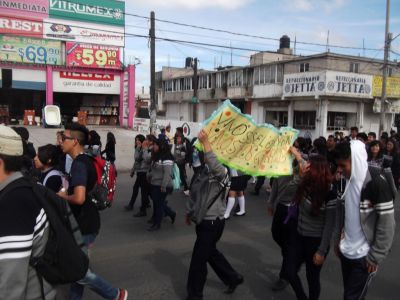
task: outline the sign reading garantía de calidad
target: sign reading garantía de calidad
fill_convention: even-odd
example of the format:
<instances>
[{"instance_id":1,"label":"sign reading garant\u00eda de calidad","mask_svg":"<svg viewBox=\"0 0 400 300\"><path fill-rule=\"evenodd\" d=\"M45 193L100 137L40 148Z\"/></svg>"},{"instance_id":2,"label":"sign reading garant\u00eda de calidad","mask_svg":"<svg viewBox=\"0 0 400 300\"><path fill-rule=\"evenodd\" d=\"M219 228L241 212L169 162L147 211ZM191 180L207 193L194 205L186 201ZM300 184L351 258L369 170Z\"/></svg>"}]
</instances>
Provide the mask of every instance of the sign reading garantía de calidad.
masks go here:
<instances>
[{"instance_id":1,"label":"sign reading garant\u00eda de calidad","mask_svg":"<svg viewBox=\"0 0 400 300\"><path fill-rule=\"evenodd\" d=\"M251 116L243 114L227 99L204 123L203 129L207 132L212 148L220 161L229 167L236 169L253 176L280 176L292 174L292 157L289 153L289 149L292 145L298 135L298 131L289 127L283 127L278 129L269 124L256 124ZM197 143L196 146L201 150L201 144Z\"/></svg>"}]
</instances>

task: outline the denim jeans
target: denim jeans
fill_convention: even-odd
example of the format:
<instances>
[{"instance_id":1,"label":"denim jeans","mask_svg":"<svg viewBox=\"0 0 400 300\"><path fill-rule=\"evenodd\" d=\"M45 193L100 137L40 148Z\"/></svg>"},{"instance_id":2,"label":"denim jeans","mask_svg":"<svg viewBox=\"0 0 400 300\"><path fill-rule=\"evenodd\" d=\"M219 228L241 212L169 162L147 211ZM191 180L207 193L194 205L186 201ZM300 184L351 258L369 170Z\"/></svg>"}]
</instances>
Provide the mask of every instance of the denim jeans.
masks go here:
<instances>
[{"instance_id":1,"label":"denim jeans","mask_svg":"<svg viewBox=\"0 0 400 300\"><path fill-rule=\"evenodd\" d=\"M154 225L159 226L160 226L164 215L173 218L176 214L168 205L166 201L167 193L172 191L168 187L166 192L162 192L160 186L156 186L152 185L151 188L151 197L153 201L154 207L154 214L155 218L154 221Z\"/></svg>"},{"instance_id":2,"label":"denim jeans","mask_svg":"<svg viewBox=\"0 0 400 300\"><path fill-rule=\"evenodd\" d=\"M92 290L105 299L114 300L118 295L118 289L114 287L109 283L99 276L92 272L89 268L84 278L79 281L75 283L71 284L69 300L78 300L82 299L84 288L86 285ZM88 249L92 246L96 238L96 234L90 234L88 235L83 235L83 240Z\"/></svg>"}]
</instances>

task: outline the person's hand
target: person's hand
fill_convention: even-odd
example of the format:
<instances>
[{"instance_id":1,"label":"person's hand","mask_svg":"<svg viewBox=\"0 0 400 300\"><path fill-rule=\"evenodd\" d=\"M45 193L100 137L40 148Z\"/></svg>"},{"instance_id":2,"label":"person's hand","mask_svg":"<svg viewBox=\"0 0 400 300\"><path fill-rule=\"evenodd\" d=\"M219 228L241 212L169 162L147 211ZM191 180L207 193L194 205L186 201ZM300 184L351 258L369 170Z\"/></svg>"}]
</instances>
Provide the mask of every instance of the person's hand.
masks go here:
<instances>
[{"instance_id":1,"label":"person's hand","mask_svg":"<svg viewBox=\"0 0 400 300\"><path fill-rule=\"evenodd\" d=\"M130 175L131 179L133 177L135 172L133 171L131 171Z\"/></svg>"},{"instance_id":2,"label":"person's hand","mask_svg":"<svg viewBox=\"0 0 400 300\"><path fill-rule=\"evenodd\" d=\"M295 157L295 159L299 161L300 159L301 161L301 153L296 147L292 146L289 148L289 152Z\"/></svg>"},{"instance_id":3,"label":"person's hand","mask_svg":"<svg viewBox=\"0 0 400 300\"><path fill-rule=\"evenodd\" d=\"M313 257L313 261L314 265L319 266L321 266L324 262L325 258L322 254L321 256L318 252L316 252Z\"/></svg>"},{"instance_id":4,"label":"person's hand","mask_svg":"<svg viewBox=\"0 0 400 300\"><path fill-rule=\"evenodd\" d=\"M208 135L203 128L199 133L198 136L199 141L203 144L208 141Z\"/></svg>"},{"instance_id":5,"label":"person's hand","mask_svg":"<svg viewBox=\"0 0 400 300\"><path fill-rule=\"evenodd\" d=\"M166 193L166 188L161 187L161 189L160 189L162 193Z\"/></svg>"},{"instance_id":6,"label":"person's hand","mask_svg":"<svg viewBox=\"0 0 400 300\"><path fill-rule=\"evenodd\" d=\"M65 188L61 188L59 192L56 194L62 198L65 198L67 196L67 192Z\"/></svg>"},{"instance_id":7,"label":"person's hand","mask_svg":"<svg viewBox=\"0 0 400 300\"><path fill-rule=\"evenodd\" d=\"M305 175L305 174L309 172L310 168L310 163L305 161L302 163L300 163L299 168L300 173L299 171L301 177Z\"/></svg>"},{"instance_id":8,"label":"person's hand","mask_svg":"<svg viewBox=\"0 0 400 300\"><path fill-rule=\"evenodd\" d=\"M185 220L185 224L189 226L190 226L192 221L191 220L190 216L188 215L186 215Z\"/></svg>"},{"instance_id":9,"label":"person's hand","mask_svg":"<svg viewBox=\"0 0 400 300\"><path fill-rule=\"evenodd\" d=\"M377 265L374 264L374 263L367 261L367 269L368 273L373 273L377 271Z\"/></svg>"},{"instance_id":10,"label":"person's hand","mask_svg":"<svg viewBox=\"0 0 400 300\"><path fill-rule=\"evenodd\" d=\"M273 216L274 212L274 209L272 207L268 207L267 209L267 213L269 216Z\"/></svg>"},{"instance_id":11,"label":"person's hand","mask_svg":"<svg viewBox=\"0 0 400 300\"><path fill-rule=\"evenodd\" d=\"M149 145L149 141L147 140L148 139L144 140L142 144L142 148L147 149L148 149Z\"/></svg>"}]
</instances>

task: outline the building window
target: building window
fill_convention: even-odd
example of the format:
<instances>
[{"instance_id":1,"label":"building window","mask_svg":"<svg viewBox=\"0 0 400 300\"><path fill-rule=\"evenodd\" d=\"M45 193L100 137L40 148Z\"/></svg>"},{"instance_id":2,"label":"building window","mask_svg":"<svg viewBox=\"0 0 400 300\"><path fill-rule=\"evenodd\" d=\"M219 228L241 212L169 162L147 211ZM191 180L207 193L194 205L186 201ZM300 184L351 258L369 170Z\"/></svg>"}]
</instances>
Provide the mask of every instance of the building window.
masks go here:
<instances>
[{"instance_id":1,"label":"building window","mask_svg":"<svg viewBox=\"0 0 400 300\"><path fill-rule=\"evenodd\" d=\"M316 113L315 111L295 111L294 114L294 127L297 129L315 129L315 125Z\"/></svg>"},{"instance_id":2,"label":"building window","mask_svg":"<svg viewBox=\"0 0 400 300\"><path fill-rule=\"evenodd\" d=\"M351 62L350 65L350 72L357 73L359 73L359 63L355 63Z\"/></svg>"},{"instance_id":3,"label":"building window","mask_svg":"<svg viewBox=\"0 0 400 300\"><path fill-rule=\"evenodd\" d=\"M165 92L172 92L173 90L173 81L171 80L167 80L169 81L165 81L164 84L164 88Z\"/></svg>"},{"instance_id":4,"label":"building window","mask_svg":"<svg viewBox=\"0 0 400 300\"><path fill-rule=\"evenodd\" d=\"M254 85L259 85L260 83L260 67L255 67L254 70Z\"/></svg>"},{"instance_id":5,"label":"building window","mask_svg":"<svg viewBox=\"0 0 400 300\"><path fill-rule=\"evenodd\" d=\"M389 77L391 77L393 73L393 69L390 67L387 68L387 73Z\"/></svg>"},{"instance_id":6,"label":"building window","mask_svg":"<svg viewBox=\"0 0 400 300\"><path fill-rule=\"evenodd\" d=\"M346 125L347 114L346 113L338 112L328 112L328 116L327 127L328 130L343 130L347 128Z\"/></svg>"},{"instance_id":7,"label":"building window","mask_svg":"<svg viewBox=\"0 0 400 300\"><path fill-rule=\"evenodd\" d=\"M277 127L286 126L288 125L288 112L286 111L266 111L266 115L265 122L273 125Z\"/></svg>"},{"instance_id":8,"label":"building window","mask_svg":"<svg viewBox=\"0 0 400 300\"><path fill-rule=\"evenodd\" d=\"M284 65L281 64L277 65L277 72L276 83L282 83L283 81L283 75L284 73L283 66Z\"/></svg>"},{"instance_id":9,"label":"building window","mask_svg":"<svg viewBox=\"0 0 400 300\"><path fill-rule=\"evenodd\" d=\"M208 76L206 75L202 75L204 76L200 76L199 79L199 83L198 88L201 89L207 89L207 86L208 82L207 84Z\"/></svg>"},{"instance_id":10,"label":"building window","mask_svg":"<svg viewBox=\"0 0 400 300\"><path fill-rule=\"evenodd\" d=\"M183 90L187 91L188 90L192 90L192 78L190 77L188 78L184 78Z\"/></svg>"},{"instance_id":11,"label":"building window","mask_svg":"<svg viewBox=\"0 0 400 300\"><path fill-rule=\"evenodd\" d=\"M301 63L300 66L300 72L308 72L309 70L309 63Z\"/></svg>"}]
</instances>

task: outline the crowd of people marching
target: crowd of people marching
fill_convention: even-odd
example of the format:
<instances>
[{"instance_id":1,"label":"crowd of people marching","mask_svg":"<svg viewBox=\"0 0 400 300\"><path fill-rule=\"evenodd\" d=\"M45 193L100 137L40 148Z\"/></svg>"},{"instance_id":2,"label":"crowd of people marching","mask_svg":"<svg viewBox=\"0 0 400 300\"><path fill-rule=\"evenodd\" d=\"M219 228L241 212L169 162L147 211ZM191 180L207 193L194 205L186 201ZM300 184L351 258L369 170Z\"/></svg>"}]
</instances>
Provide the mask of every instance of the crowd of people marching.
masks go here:
<instances>
[{"instance_id":1,"label":"crowd of people marching","mask_svg":"<svg viewBox=\"0 0 400 300\"><path fill-rule=\"evenodd\" d=\"M382 133L378 141L375 133L362 133L354 126L349 137L338 131L327 138L321 137L314 140L299 137L290 149L293 160L293 174L268 180L267 212L273 217L271 229L273 239L281 249L282 261L279 276L271 288L276 291L291 286L298 299L319 299L321 290L320 273L331 247L341 262L345 299L364 299L369 285L383 259L388 255L393 241L395 227L393 202L400 182L400 135L394 132ZM38 270L32 262L32 257L40 256L46 247L51 225L47 213L35 200L26 182L39 182L68 203L81 237L80 247L89 256L101 224L98 208L89 196L99 179L92 161L94 157L102 156L114 166L116 158L114 135L109 131L104 150L98 133L74 122L57 133L56 143L40 146L36 151L29 139L29 133L25 127L12 128L0 125L0 275L0 299L55 299L55 288L47 281L34 273ZM197 238L193 250L187 282L187 299L202 299L208 263L227 287L225 293L232 294L245 278L235 270L217 248L217 244L223 233L225 223L232 215L240 217L246 216L245 193L250 176L219 163L204 131L199 132L198 140L202 145L203 152L194 147L197 137L190 141L179 127L173 135L169 125L158 136L136 134L131 177L135 176L131 199L124 207L126 211L133 211L140 191L141 203L138 211L134 212L133 217L146 217L151 206L153 211L149 217L149 231L160 231L165 216L174 224L177 215L167 202L173 192L174 168L179 169L179 181L188 200L186 223L195 222ZM83 278L71 284L70 299L82 299L84 287L88 287L105 299L128 299L127 289L114 287L88 267ZM306 293L298 273L304 263L308 288ZM258 177L253 193L258 196L265 181L265 177ZM204 175L209 186L207 194L198 190ZM193 169L193 176L189 182L187 166Z\"/></svg>"}]
</instances>

